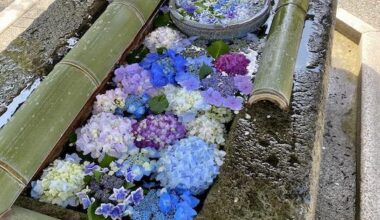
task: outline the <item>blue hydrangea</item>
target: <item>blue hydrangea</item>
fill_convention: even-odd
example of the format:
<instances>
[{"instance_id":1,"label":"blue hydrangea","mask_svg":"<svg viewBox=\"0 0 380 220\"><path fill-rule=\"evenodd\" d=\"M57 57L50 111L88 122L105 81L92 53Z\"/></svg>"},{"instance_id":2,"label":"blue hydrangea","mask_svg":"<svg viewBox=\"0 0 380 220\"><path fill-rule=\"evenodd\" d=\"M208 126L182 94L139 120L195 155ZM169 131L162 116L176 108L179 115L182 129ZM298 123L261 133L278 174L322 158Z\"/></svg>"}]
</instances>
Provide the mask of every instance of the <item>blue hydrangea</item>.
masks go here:
<instances>
[{"instance_id":1,"label":"blue hydrangea","mask_svg":"<svg viewBox=\"0 0 380 220\"><path fill-rule=\"evenodd\" d=\"M205 191L212 184L214 179L219 173L219 168L222 163L223 153L217 149L215 145L211 145L197 137L191 136L177 142L161 152L161 157L158 161L158 173L156 177L163 187L170 189L184 189L189 190L192 194L197 195Z\"/></svg>"},{"instance_id":2,"label":"blue hydrangea","mask_svg":"<svg viewBox=\"0 0 380 220\"><path fill-rule=\"evenodd\" d=\"M125 106L116 108L115 112L114 113L115 115L124 116L124 112L131 114L133 118L138 119L142 117L146 112L148 107L147 106L148 100L149 102L150 96L147 94L145 94L141 96L133 95L128 96L125 100Z\"/></svg>"},{"instance_id":3,"label":"blue hydrangea","mask_svg":"<svg viewBox=\"0 0 380 220\"><path fill-rule=\"evenodd\" d=\"M175 216L171 215L166 215L160 210L159 205L160 195L159 191L155 190L152 190L148 192L148 193L140 203L134 207L133 213L131 217L132 220L173 220Z\"/></svg>"},{"instance_id":4,"label":"blue hydrangea","mask_svg":"<svg viewBox=\"0 0 380 220\"><path fill-rule=\"evenodd\" d=\"M150 70L151 74L151 81L152 85L159 88L165 86L169 84L177 84L175 79L177 74L183 74L186 70L186 59L182 56L173 50L169 49L164 51L162 54L154 53L149 53L143 60L140 64L144 69Z\"/></svg>"}]
</instances>

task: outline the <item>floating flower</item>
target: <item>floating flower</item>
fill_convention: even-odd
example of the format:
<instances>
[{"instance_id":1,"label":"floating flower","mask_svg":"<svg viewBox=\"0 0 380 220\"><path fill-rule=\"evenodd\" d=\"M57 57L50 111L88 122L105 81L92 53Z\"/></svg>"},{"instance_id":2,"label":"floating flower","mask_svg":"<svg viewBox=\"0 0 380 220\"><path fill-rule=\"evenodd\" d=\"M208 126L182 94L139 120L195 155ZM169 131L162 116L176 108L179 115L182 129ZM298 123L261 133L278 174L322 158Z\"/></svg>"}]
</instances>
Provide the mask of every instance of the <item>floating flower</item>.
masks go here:
<instances>
[{"instance_id":1,"label":"floating flower","mask_svg":"<svg viewBox=\"0 0 380 220\"><path fill-rule=\"evenodd\" d=\"M226 128L225 128L224 124L217 120L206 116L207 115L203 115L201 116L196 118L195 120L188 123L187 126L188 131L189 135L196 136L202 139L211 144L214 144L223 145L225 141L224 136L226 132Z\"/></svg>"},{"instance_id":2,"label":"floating flower","mask_svg":"<svg viewBox=\"0 0 380 220\"><path fill-rule=\"evenodd\" d=\"M100 162L106 154L113 157L120 158L126 157L128 154L128 149L134 146L134 138L132 134L132 126L136 121L126 118L116 116L110 113L101 113L91 117L87 124L83 127L76 130L76 133L78 138L76 142L77 150L81 152L85 155L90 154L92 158L98 158Z\"/></svg>"},{"instance_id":3,"label":"floating flower","mask_svg":"<svg viewBox=\"0 0 380 220\"><path fill-rule=\"evenodd\" d=\"M167 111L173 112L174 114L178 116L181 122L186 123L194 119L198 113L198 112L203 111L209 110L211 106L204 100L202 96L200 91L189 91L185 89L176 87L169 85L164 88L164 92L169 103L169 107L168 107Z\"/></svg>"},{"instance_id":4,"label":"floating flower","mask_svg":"<svg viewBox=\"0 0 380 220\"><path fill-rule=\"evenodd\" d=\"M242 94L249 95L253 90L253 84L250 76L246 76L236 75L233 80L236 87Z\"/></svg>"},{"instance_id":5,"label":"floating flower","mask_svg":"<svg viewBox=\"0 0 380 220\"><path fill-rule=\"evenodd\" d=\"M91 204L95 202L95 199L93 198L90 199L90 198L85 191L82 191L75 194L77 195L79 199L81 204L83 205L83 209L87 209Z\"/></svg>"},{"instance_id":6,"label":"floating flower","mask_svg":"<svg viewBox=\"0 0 380 220\"><path fill-rule=\"evenodd\" d=\"M216 59L215 64L216 69L221 72L224 72L231 76L240 75L246 75L248 72L247 68L250 63L250 60L246 58L247 57L243 54L239 53L230 53L222 55Z\"/></svg>"},{"instance_id":7,"label":"floating flower","mask_svg":"<svg viewBox=\"0 0 380 220\"><path fill-rule=\"evenodd\" d=\"M36 199L38 199L42 202L46 202L58 205L62 207L72 206L74 207L79 205L79 200L76 194L80 192L84 187L84 179L85 175L83 166L81 166L77 160L73 160L70 155L63 160L56 159L49 167L44 170L40 180L34 181L32 183L32 187L31 196ZM71 156L79 157L76 154Z\"/></svg>"},{"instance_id":8,"label":"floating flower","mask_svg":"<svg viewBox=\"0 0 380 220\"><path fill-rule=\"evenodd\" d=\"M143 43L152 53L156 53L159 48L171 49L176 51L179 52L189 45L191 45L191 41L185 37L182 33L169 27L159 27L149 34L145 39Z\"/></svg>"},{"instance_id":9,"label":"floating flower","mask_svg":"<svg viewBox=\"0 0 380 220\"><path fill-rule=\"evenodd\" d=\"M133 134L136 136L135 143L138 147L145 147L162 148L170 144L179 139L183 138L186 134L186 130L184 125L178 121L178 120L175 116L168 114L162 115L150 115L145 119L133 125Z\"/></svg>"},{"instance_id":10,"label":"floating flower","mask_svg":"<svg viewBox=\"0 0 380 220\"><path fill-rule=\"evenodd\" d=\"M215 145L211 145L199 138L191 136L185 139L183 139L170 146L162 151L162 155L158 162L158 173L156 177L163 187L170 189L181 189L188 190L195 195L202 193L212 184L213 180L219 173L219 166L220 168L223 153L220 153L218 149L216 149Z\"/></svg>"},{"instance_id":11,"label":"floating flower","mask_svg":"<svg viewBox=\"0 0 380 220\"><path fill-rule=\"evenodd\" d=\"M109 90L104 94L98 95L96 96L96 100L93 107L93 115L98 114L104 112L114 113L115 109L119 107L119 108L124 106L125 105L124 101L127 96L120 88L117 88L113 90Z\"/></svg>"},{"instance_id":12,"label":"floating flower","mask_svg":"<svg viewBox=\"0 0 380 220\"><path fill-rule=\"evenodd\" d=\"M125 106L122 108L117 108L115 112L116 115L124 116L124 112L128 112L126 113L132 114L133 118L139 119L140 118L146 113L147 109L148 102L150 98L149 95L145 94L141 96L132 95L128 96L125 100Z\"/></svg>"},{"instance_id":13,"label":"floating flower","mask_svg":"<svg viewBox=\"0 0 380 220\"><path fill-rule=\"evenodd\" d=\"M94 197L97 201L99 201L103 203L109 203L113 201L111 196L113 191L113 189L120 189L122 186L123 188L124 180L125 179L118 177L106 174L101 176L98 181L94 176L92 179L89 184L89 190L88 194L89 194Z\"/></svg>"},{"instance_id":14,"label":"floating flower","mask_svg":"<svg viewBox=\"0 0 380 220\"><path fill-rule=\"evenodd\" d=\"M238 91L234 83L233 77L227 75L223 75L220 73L213 73L210 75L202 80L202 85L205 90L211 88L215 91L219 92L223 97L235 95L237 91Z\"/></svg>"},{"instance_id":15,"label":"floating flower","mask_svg":"<svg viewBox=\"0 0 380 220\"><path fill-rule=\"evenodd\" d=\"M185 73L186 61L184 57L177 53L173 50L169 49L170 50L164 50L163 54L153 53L149 53L143 60L140 65L151 72L151 83L156 87L161 87L165 86L169 84L176 84L175 78L177 74L181 74Z\"/></svg>"},{"instance_id":16,"label":"floating flower","mask_svg":"<svg viewBox=\"0 0 380 220\"><path fill-rule=\"evenodd\" d=\"M144 95L142 94L155 95L156 91L151 82L151 73L143 68L137 64L132 64L130 65L122 66L118 68L114 71L115 76L113 80L118 86L118 87L122 88L125 93L137 96Z\"/></svg>"}]
</instances>

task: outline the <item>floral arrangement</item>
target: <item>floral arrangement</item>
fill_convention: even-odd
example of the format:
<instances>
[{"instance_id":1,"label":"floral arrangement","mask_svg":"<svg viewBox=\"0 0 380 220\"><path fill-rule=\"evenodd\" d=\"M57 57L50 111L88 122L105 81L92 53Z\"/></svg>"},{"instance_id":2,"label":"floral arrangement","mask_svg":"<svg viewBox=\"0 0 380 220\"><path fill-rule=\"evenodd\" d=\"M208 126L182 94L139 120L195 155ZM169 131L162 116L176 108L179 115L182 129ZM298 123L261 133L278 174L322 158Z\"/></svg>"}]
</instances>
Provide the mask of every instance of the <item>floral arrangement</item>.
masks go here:
<instances>
[{"instance_id":1,"label":"floral arrangement","mask_svg":"<svg viewBox=\"0 0 380 220\"><path fill-rule=\"evenodd\" d=\"M190 220L196 217L201 196L213 183L218 174L225 155L223 148L228 127L235 114L242 109L244 102L253 89L252 80L257 69L257 52L249 47L243 51L233 50L234 42L211 42L187 37L176 29L166 26L157 28L145 38L144 43L147 53L139 53L139 60L116 68L110 89L103 94L97 96L93 107L92 116L82 127L76 130L76 140L70 144L77 153L55 160L32 185L31 196L36 199L64 207L75 207L80 206L95 218L144 220L157 219ZM239 19L239 13L243 13L242 9L232 1L212 1L178 1L181 6L195 7L193 15L199 14L199 7L215 8L215 15L231 9L231 18Z\"/></svg>"},{"instance_id":2,"label":"floral arrangement","mask_svg":"<svg viewBox=\"0 0 380 220\"><path fill-rule=\"evenodd\" d=\"M231 23L236 23L241 22L247 20L253 16L256 12L255 8L264 1L256 0L191 0L176 0L177 9L179 13L183 15L185 19L195 21L202 24L216 24L227 25Z\"/></svg>"}]
</instances>

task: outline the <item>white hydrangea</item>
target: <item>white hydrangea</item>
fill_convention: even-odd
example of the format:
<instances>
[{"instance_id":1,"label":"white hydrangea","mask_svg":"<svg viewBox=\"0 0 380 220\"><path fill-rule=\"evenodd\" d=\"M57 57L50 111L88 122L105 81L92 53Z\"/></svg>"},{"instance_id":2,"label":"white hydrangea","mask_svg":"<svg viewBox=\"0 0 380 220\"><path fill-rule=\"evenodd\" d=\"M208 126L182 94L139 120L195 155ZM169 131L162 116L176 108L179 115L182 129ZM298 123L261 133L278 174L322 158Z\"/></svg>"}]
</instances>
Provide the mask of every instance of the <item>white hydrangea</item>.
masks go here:
<instances>
[{"instance_id":1,"label":"white hydrangea","mask_svg":"<svg viewBox=\"0 0 380 220\"><path fill-rule=\"evenodd\" d=\"M248 52L244 53L242 52L246 57L246 58L250 60L250 62L247 68L248 72L247 76L248 75L252 77L254 73L256 73L258 70L258 59L257 61L258 54L257 52L251 49L248 49Z\"/></svg>"},{"instance_id":2,"label":"white hydrangea","mask_svg":"<svg viewBox=\"0 0 380 220\"><path fill-rule=\"evenodd\" d=\"M233 118L233 111L227 108L212 106L212 108L208 111L205 112L205 115L210 118L214 119L222 123L226 123L230 122Z\"/></svg>"},{"instance_id":3,"label":"white hydrangea","mask_svg":"<svg viewBox=\"0 0 380 220\"><path fill-rule=\"evenodd\" d=\"M192 136L196 136L202 139L211 144L214 144L223 145L225 142L224 136L226 132L226 128L225 128L224 124L217 120L206 116L207 115L203 115L198 117L193 121L192 121L187 124L188 134Z\"/></svg>"},{"instance_id":4,"label":"white hydrangea","mask_svg":"<svg viewBox=\"0 0 380 220\"><path fill-rule=\"evenodd\" d=\"M96 96L96 100L93 106L93 115L98 114L104 112L114 113L114 112L117 107L121 108L124 107L125 103L125 99L127 95L119 88L117 88L113 90L107 90L105 94L101 94Z\"/></svg>"},{"instance_id":5,"label":"white hydrangea","mask_svg":"<svg viewBox=\"0 0 380 220\"><path fill-rule=\"evenodd\" d=\"M166 85L163 90L169 103L169 106L167 110L176 114L183 123L186 123L193 120L200 111L207 111L212 107L206 103L201 94L200 91L189 91L183 88L172 86L174 85Z\"/></svg>"},{"instance_id":6,"label":"white hydrangea","mask_svg":"<svg viewBox=\"0 0 380 220\"><path fill-rule=\"evenodd\" d=\"M143 43L152 53L157 52L157 49L160 48L172 49L177 51L181 48L182 50L185 43L186 44L190 42L186 42L185 36L178 31L173 29L169 27L159 27L148 35L145 39Z\"/></svg>"},{"instance_id":7,"label":"white hydrangea","mask_svg":"<svg viewBox=\"0 0 380 220\"><path fill-rule=\"evenodd\" d=\"M80 160L76 154L71 155L67 155L64 160L55 160L49 167L44 170L40 180L32 182L32 187L31 196L36 199L38 199L42 202L45 202L61 206L62 207L66 207L69 205L74 207L79 205L79 200L76 194L84 188L85 184L84 180L85 174L83 166L79 164Z\"/></svg>"}]
</instances>

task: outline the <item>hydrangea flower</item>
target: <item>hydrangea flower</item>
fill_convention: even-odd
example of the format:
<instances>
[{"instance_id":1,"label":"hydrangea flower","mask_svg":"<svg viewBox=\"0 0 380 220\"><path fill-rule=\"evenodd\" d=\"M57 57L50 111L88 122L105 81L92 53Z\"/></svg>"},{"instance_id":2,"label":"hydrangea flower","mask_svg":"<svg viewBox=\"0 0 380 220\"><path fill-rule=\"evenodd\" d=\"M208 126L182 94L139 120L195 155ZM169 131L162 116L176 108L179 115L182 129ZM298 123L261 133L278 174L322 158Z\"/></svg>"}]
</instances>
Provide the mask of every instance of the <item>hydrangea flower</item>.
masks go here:
<instances>
[{"instance_id":1,"label":"hydrangea flower","mask_svg":"<svg viewBox=\"0 0 380 220\"><path fill-rule=\"evenodd\" d=\"M251 49L248 49L248 51L242 54L246 55L245 56L250 62L248 66L247 67L248 74L251 78L255 72L256 73L258 70L258 62L257 57L258 59L258 53L255 51Z\"/></svg>"},{"instance_id":2,"label":"hydrangea flower","mask_svg":"<svg viewBox=\"0 0 380 220\"><path fill-rule=\"evenodd\" d=\"M257 6L260 6L264 1L240 0L200 0L196 1L192 0L177 0L178 10L180 14L184 16L186 20L192 20L198 22L202 24L220 24L225 25L240 22L248 19L252 17L257 12L256 8L261 8Z\"/></svg>"},{"instance_id":3,"label":"hydrangea flower","mask_svg":"<svg viewBox=\"0 0 380 220\"><path fill-rule=\"evenodd\" d=\"M123 108L118 108L115 110L115 114L117 115L124 116L124 112L126 112L132 115L132 117L138 119L140 118L146 113L149 99L150 99L149 95L145 94L141 96L132 95L128 96L125 100L125 106L121 107Z\"/></svg>"},{"instance_id":4,"label":"hydrangea flower","mask_svg":"<svg viewBox=\"0 0 380 220\"><path fill-rule=\"evenodd\" d=\"M96 100L93 106L93 112L92 112L94 115L97 114L104 112L114 113L115 109L119 107L119 108L124 106L125 105L124 101L127 96L120 88L116 88L116 89L106 91L106 93L104 94L98 95L96 96Z\"/></svg>"},{"instance_id":5,"label":"hydrangea flower","mask_svg":"<svg viewBox=\"0 0 380 220\"><path fill-rule=\"evenodd\" d=\"M211 144L214 144L223 145L225 142L224 136L226 132L226 128L225 128L224 124L217 120L206 116L207 115L198 116L195 120L188 123L187 126L188 131L189 135L196 136L202 139Z\"/></svg>"},{"instance_id":6,"label":"hydrangea flower","mask_svg":"<svg viewBox=\"0 0 380 220\"><path fill-rule=\"evenodd\" d=\"M194 119L198 113L198 112L203 111L209 110L211 106L204 100L202 96L200 91L189 91L183 88L179 88L171 85L169 85L164 88L164 92L169 103L169 107L168 107L167 111L173 112L174 114L178 116L181 122L186 123Z\"/></svg>"},{"instance_id":7,"label":"hydrangea flower","mask_svg":"<svg viewBox=\"0 0 380 220\"><path fill-rule=\"evenodd\" d=\"M76 145L78 151L83 152L84 155L90 154L92 158L98 158L100 162L106 154L113 157L120 158L125 158L128 154L128 149L134 146L134 138L132 134L132 125L136 122L130 119L117 116L110 113L100 113L91 117L88 122L85 126L76 130L77 138Z\"/></svg>"},{"instance_id":8,"label":"hydrangea flower","mask_svg":"<svg viewBox=\"0 0 380 220\"><path fill-rule=\"evenodd\" d=\"M42 202L46 202L58 205L62 207L72 206L74 207L79 205L79 200L76 194L81 191L84 187L84 179L85 175L83 166L81 166L76 158L79 157L75 154L69 155L63 160L57 159L49 167L44 170L40 180L34 181L32 183L32 187L31 196L36 199L38 199Z\"/></svg>"},{"instance_id":9,"label":"hydrangea flower","mask_svg":"<svg viewBox=\"0 0 380 220\"><path fill-rule=\"evenodd\" d=\"M123 178L112 175L104 174L98 179L94 177L93 177L88 185L89 189L86 193L90 195L98 201L104 203L109 203L113 201L114 200L110 199L113 191L113 189L119 189L123 186L125 182Z\"/></svg>"},{"instance_id":10,"label":"hydrangea flower","mask_svg":"<svg viewBox=\"0 0 380 220\"><path fill-rule=\"evenodd\" d=\"M163 54L154 53L150 53L141 61L140 65L151 72L151 82L154 86L159 88L165 86L169 84L177 84L175 79L177 74L180 75L185 73L186 69L186 59L181 55L176 53L174 50L168 49L169 50L164 50Z\"/></svg>"},{"instance_id":11,"label":"hydrangea flower","mask_svg":"<svg viewBox=\"0 0 380 220\"><path fill-rule=\"evenodd\" d=\"M235 95L238 90L237 89L234 83L233 77L227 75L223 75L220 73L213 73L209 75L209 76L202 80L202 85L205 90L211 88L215 91L219 92L223 97Z\"/></svg>"},{"instance_id":12,"label":"hydrangea flower","mask_svg":"<svg viewBox=\"0 0 380 220\"><path fill-rule=\"evenodd\" d=\"M249 95L253 90L253 84L250 76L246 76L236 75L233 80L236 87L242 94Z\"/></svg>"},{"instance_id":13,"label":"hydrangea flower","mask_svg":"<svg viewBox=\"0 0 380 220\"><path fill-rule=\"evenodd\" d=\"M143 68L139 64L135 63L137 64L133 64L119 67L114 72L116 76L112 79L117 85L118 87L122 88L125 93L137 96L144 95L142 94L155 95L156 91L151 82L151 73Z\"/></svg>"},{"instance_id":14,"label":"hydrangea flower","mask_svg":"<svg viewBox=\"0 0 380 220\"><path fill-rule=\"evenodd\" d=\"M145 147L162 148L170 144L179 139L183 138L186 134L186 130L184 125L178 121L178 120L174 115L168 114L164 114L162 115L150 115L143 120L133 125L133 133L136 137L135 142L136 146L141 147Z\"/></svg>"},{"instance_id":15,"label":"hydrangea flower","mask_svg":"<svg viewBox=\"0 0 380 220\"><path fill-rule=\"evenodd\" d=\"M197 137L191 136L181 140L163 150L161 157L158 161L158 173L156 177L156 180L160 181L161 186L170 189L182 189L189 190L192 194L197 195L203 192L212 184L214 179L219 173L219 168L222 163L224 153L218 150L215 145L211 145Z\"/></svg>"},{"instance_id":16,"label":"hydrangea flower","mask_svg":"<svg viewBox=\"0 0 380 220\"><path fill-rule=\"evenodd\" d=\"M140 149L136 148L130 151L130 155L124 160L121 159L116 161L111 162L110 166L112 175L114 173L116 176L125 178L127 182L139 181L145 176L149 176L156 171L156 160L155 160L158 156L158 151L153 148L144 148Z\"/></svg>"},{"instance_id":17,"label":"hydrangea flower","mask_svg":"<svg viewBox=\"0 0 380 220\"><path fill-rule=\"evenodd\" d=\"M239 53L230 53L219 56L216 60L214 64L217 70L221 72L224 72L231 76L240 75L246 75L248 72L247 68L250 63L250 60L246 58L247 57L243 54Z\"/></svg>"},{"instance_id":18,"label":"hydrangea flower","mask_svg":"<svg viewBox=\"0 0 380 220\"><path fill-rule=\"evenodd\" d=\"M133 212L131 218L133 220L174 220L174 218L173 214L165 214L160 210L159 205L160 196L160 192L156 190L152 190L148 192L148 193L141 202L137 205L133 207Z\"/></svg>"},{"instance_id":19,"label":"hydrangea flower","mask_svg":"<svg viewBox=\"0 0 380 220\"><path fill-rule=\"evenodd\" d=\"M152 53L156 53L158 48L163 48L175 50L176 52L180 52L181 51L188 46L191 45L191 39L187 39L182 33L169 27L159 27L153 31L145 38L143 43Z\"/></svg>"},{"instance_id":20,"label":"hydrangea flower","mask_svg":"<svg viewBox=\"0 0 380 220\"><path fill-rule=\"evenodd\" d=\"M217 107L213 106L210 110L205 112L205 115L210 118L218 121L222 123L226 123L230 122L233 118L233 113L230 109L221 107Z\"/></svg>"}]
</instances>

